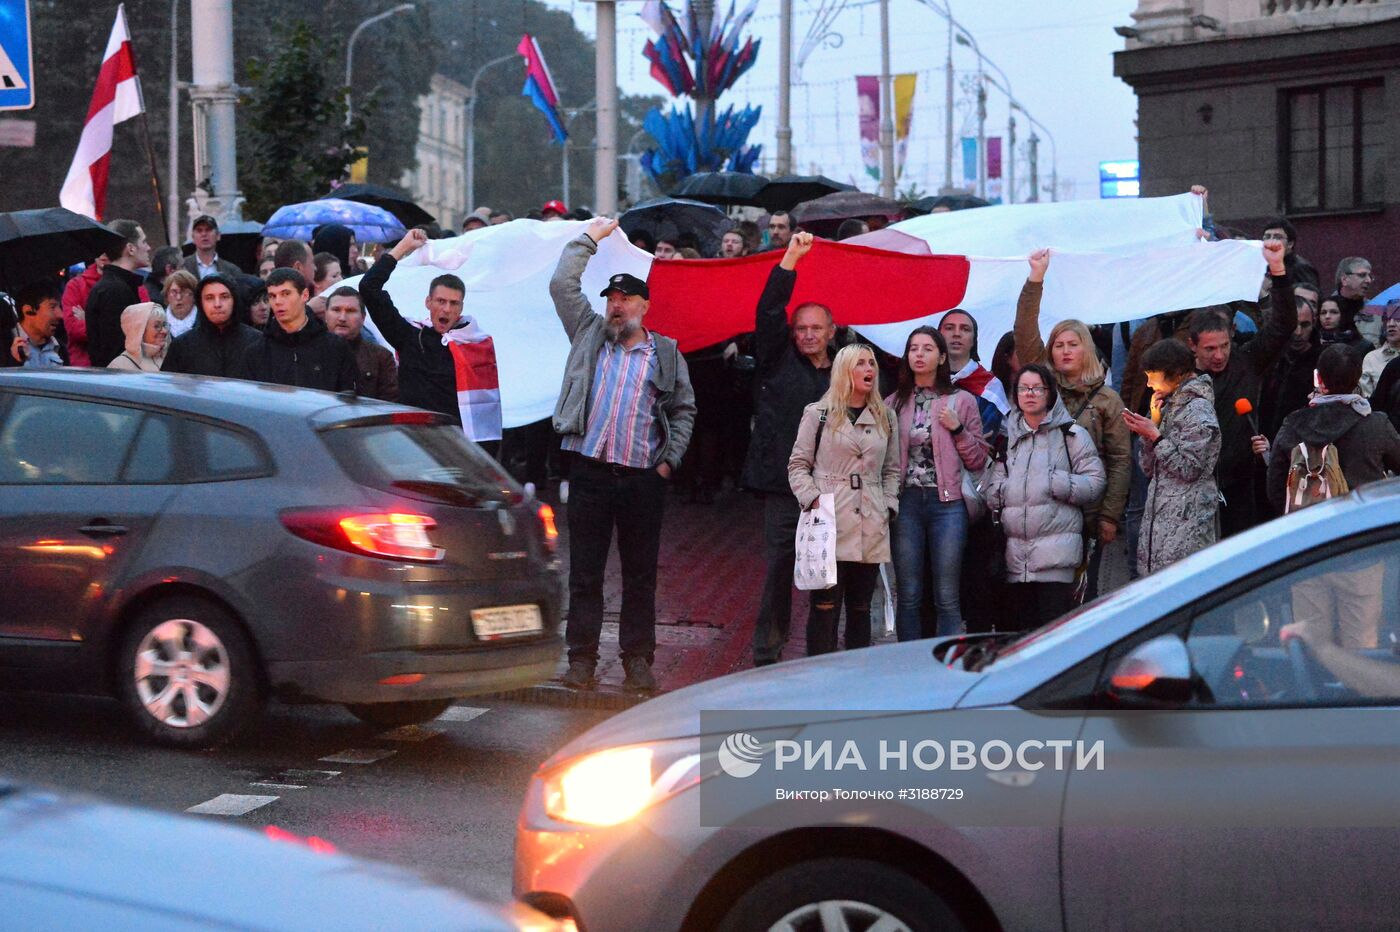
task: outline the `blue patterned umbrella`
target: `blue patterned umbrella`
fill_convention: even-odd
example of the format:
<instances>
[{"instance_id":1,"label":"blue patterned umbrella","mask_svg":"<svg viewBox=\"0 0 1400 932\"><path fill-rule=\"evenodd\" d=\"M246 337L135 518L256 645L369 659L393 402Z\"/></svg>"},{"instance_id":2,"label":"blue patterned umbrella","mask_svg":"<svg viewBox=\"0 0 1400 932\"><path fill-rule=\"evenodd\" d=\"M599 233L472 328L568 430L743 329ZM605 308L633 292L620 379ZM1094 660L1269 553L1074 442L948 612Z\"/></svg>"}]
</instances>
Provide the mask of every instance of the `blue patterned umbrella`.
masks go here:
<instances>
[{"instance_id":1,"label":"blue patterned umbrella","mask_svg":"<svg viewBox=\"0 0 1400 932\"><path fill-rule=\"evenodd\" d=\"M407 233L404 227L388 210L372 205L334 198L333 197L280 207L261 230L264 236L308 241L312 240L316 228L325 224L338 223L350 228L360 243L382 243L400 239Z\"/></svg>"}]
</instances>

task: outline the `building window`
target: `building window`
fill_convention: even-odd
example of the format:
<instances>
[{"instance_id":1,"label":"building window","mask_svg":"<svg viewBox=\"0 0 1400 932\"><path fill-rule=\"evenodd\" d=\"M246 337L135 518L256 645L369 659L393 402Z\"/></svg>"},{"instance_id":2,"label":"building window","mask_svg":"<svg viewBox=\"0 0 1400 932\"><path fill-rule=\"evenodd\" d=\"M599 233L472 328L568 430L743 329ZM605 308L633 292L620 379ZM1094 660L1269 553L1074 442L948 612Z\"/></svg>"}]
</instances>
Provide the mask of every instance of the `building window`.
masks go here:
<instances>
[{"instance_id":1,"label":"building window","mask_svg":"<svg viewBox=\"0 0 1400 932\"><path fill-rule=\"evenodd\" d=\"M1379 81L1290 90L1283 95L1281 136L1284 200L1288 211L1337 210L1379 206L1384 200L1383 88Z\"/></svg>"}]
</instances>

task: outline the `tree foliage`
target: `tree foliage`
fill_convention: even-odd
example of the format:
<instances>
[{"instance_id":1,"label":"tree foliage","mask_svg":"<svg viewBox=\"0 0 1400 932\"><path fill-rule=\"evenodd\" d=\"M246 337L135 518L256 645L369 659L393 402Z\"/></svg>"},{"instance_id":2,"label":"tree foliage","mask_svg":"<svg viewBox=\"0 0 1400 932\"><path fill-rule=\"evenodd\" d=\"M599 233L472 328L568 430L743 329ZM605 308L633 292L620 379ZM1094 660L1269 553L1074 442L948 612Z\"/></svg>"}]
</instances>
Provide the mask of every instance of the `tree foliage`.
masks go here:
<instances>
[{"instance_id":1,"label":"tree foliage","mask_svg":"<svg viewBox=\"0 0 1400 932\"><path fill-rule=\"evenodd\" d=\"M361 100L350 122L346 122L345 88L332 86L324 70L325 46L305 21L296 21L266 59L253 58L246 65L252 88L240 102L240 122L246 131L240 134L240 182L247 201L246 210L254 216L269 217L280 205L316 199L343 177L366 133L366 117L374 111L374 100Z\"/></svg>"},{"instance_id":2,"label":"tree foliage","mask_svg":"<svg viewBox=\"0 0 1400 932\"><path fill-rule=\"evenodd\" d=\"M372 94L376 105L365 126L369 181L396 186L414 163L419 124L418 100L436 71L467 85L480 65L500 56L512 55L523 31L538 36L567 109L591 106L594 95L593 43L575 28L570 14L531 0L431 0L364 30L355 46L352 81L356 112ZM0 211L54 205L77 145L116 7L75 3L71 0L30 0L37 104L31 111L3 116L38 122L35 148L0 148ZM517 58L489 70L478 86L476 183L478 201L519 214L561 195L562 149L550 141L546 121L521 94L523 67ZM234 5L235 82L242 87L256 87L249 65L255 59L271 64L272 53L303 20L322 45L316 77L327 100L335 100L344 75L346 42L359 22L394 5L393 0L332 0L292 7L274 0L239 0ZM124 0L148 113L151 142L166 191L172 182L166 176L171 0ZM162 242L139 118L115 127L106 218L131 217L145 224L154 242ZM263 162L246 103L238 112L240 184L256 201L244 214L265 221L269 207L297 199L288 189L252 188L279 173L274 159ZM586 109L571 121L569 206L592 201L595 114ZM179 107L181 176L175 184L183 202L193 188L191 111L187 92L181 91ZM624 97L620 102L619 148L625 153L656 97ZM175 0L178 7L178 79L191 80L190 2ZM284 124L314 137L306 111L296 111ZM638 153L650 143L644 133L631 148Z\"/></svg>"}]
</instances>

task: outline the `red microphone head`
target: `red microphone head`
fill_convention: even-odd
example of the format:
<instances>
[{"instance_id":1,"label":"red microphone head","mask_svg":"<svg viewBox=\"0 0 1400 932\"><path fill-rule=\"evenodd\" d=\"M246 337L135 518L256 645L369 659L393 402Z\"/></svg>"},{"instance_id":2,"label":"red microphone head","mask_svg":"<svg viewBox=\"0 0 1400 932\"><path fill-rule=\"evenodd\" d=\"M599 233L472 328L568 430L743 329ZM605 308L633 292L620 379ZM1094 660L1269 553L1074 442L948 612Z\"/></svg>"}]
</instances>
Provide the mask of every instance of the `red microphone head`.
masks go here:
<instances>
[{"instance_id":1,"label":"red microphone head","mask_svg":"<svg viewBox=\"0 0 1400 932\"><path fill-rule=\"evenodd\" d=\"M1246 416L1253 412L1253 406L1249 399L1245 398L1240 398L1235 401L1234 406L1237 415L1242 416Z\"/></svg>"}]
</instances>

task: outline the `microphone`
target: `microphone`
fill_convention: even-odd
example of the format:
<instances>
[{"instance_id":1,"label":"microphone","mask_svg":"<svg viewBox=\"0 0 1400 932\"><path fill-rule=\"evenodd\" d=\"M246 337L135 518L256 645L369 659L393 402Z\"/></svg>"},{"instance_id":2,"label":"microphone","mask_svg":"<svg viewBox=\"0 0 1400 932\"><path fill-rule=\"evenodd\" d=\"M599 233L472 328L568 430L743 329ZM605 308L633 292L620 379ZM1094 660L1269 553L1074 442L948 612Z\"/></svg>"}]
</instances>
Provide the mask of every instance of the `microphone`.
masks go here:
<instances>
[{"instance_id":1,"label":"microphone","mask_svg":"<svg viewBox=\"0 0 1400 932\"><path fill-rule=\"evenodd\" d=\"M1246 398L1240 398L1235 401L1234 406L1237 415L1242 416L1247 418L1252 430L1252 434L1256 436L1260 435L1260 432L1256 414L1251 402Z\"/></svg>"}]
</instances>

